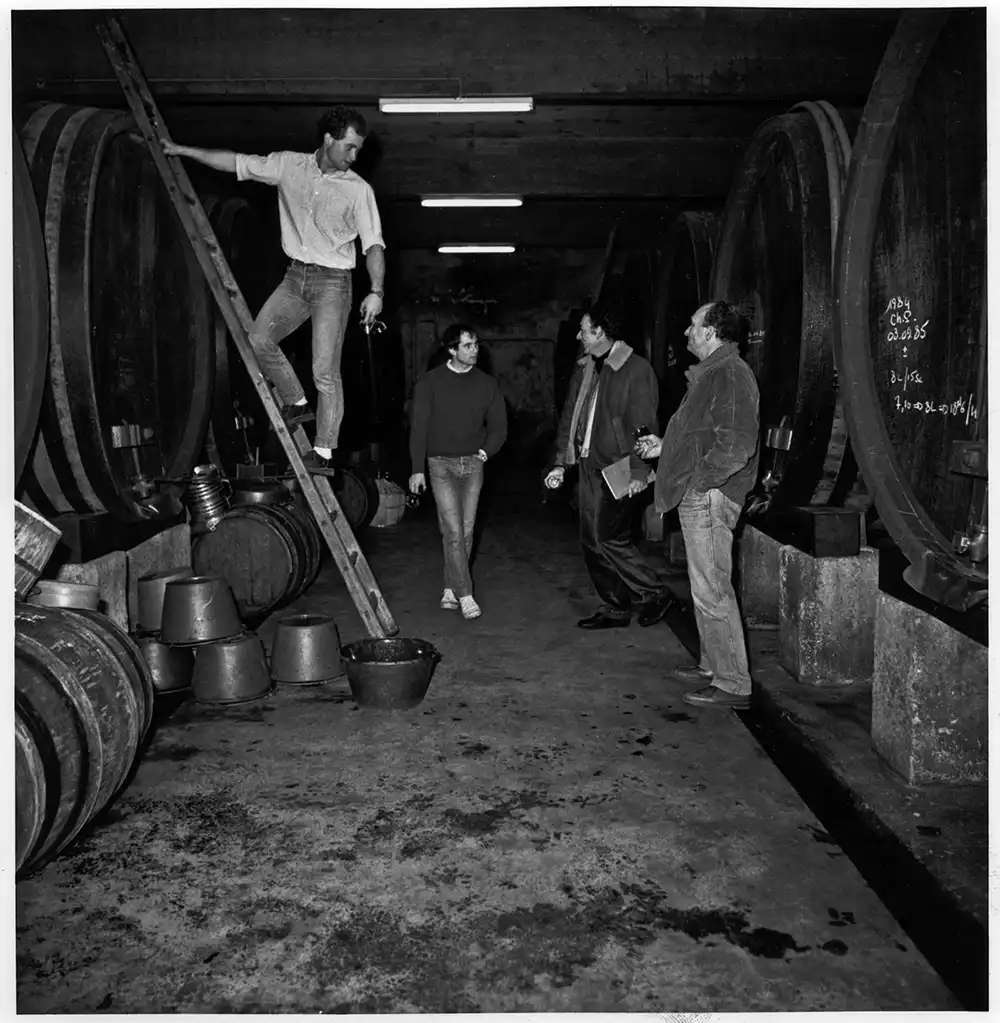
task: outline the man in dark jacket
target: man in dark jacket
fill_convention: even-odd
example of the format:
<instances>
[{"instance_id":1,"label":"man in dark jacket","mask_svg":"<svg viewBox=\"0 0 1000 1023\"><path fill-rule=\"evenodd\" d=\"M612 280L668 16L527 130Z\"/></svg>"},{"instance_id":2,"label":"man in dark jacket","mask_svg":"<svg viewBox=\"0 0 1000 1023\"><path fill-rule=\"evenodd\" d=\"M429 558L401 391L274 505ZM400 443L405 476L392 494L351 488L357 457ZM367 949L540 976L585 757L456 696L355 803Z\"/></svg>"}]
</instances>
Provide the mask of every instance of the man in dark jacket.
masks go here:
<instances>
[{"instance_id":1,"label":"man in dark jacket","mask_svg":"<svg viewBox=\"0 0 1000 1023\"><path fill-rule=\"evenodd\" d=\"M705 304L696 311L686 332L689 350L700 362L687 370L688 388L683 402L672 417L661 440L653 435L640 438L635 448L644 459L659 456L654 495L656 511L662 514L677 506L685 545L689 577L701 650L699 664L675 669L672 674L683 680L709 683L683 696L684 701L695 706L715 706L748 709L751 687L742 622L732 583L733 532L745 500L756 479L758 466L759 391L752 371L738 353L741 317L726 301Z\"/></svg>"},{"instance_id":2,"label":"man in dark jacket","mask_svg":"<svg viewBox=\"0 0 1000 1023\"><path fill-rule=\"evenodd\" d=\"M651 364L614 336L620 328L612 312L596 305L583 313L578 337L586 353L579 361L571 379L559 426L555 464L544 481L551 490L563 484L566 466L579 464L579 508L580 540L588 573L602 603L596 612L576 624L583 629L599 629L627 626L636 609L640 626L652 625L663 617L672 599L657 571L635 546L632 537L642 484L631 483L628 495L616 501L601 471L623 457L630 455L638 472L648 469L633 452L635 430L657 421L658 383Z\"/></svg>"}]
</instances>

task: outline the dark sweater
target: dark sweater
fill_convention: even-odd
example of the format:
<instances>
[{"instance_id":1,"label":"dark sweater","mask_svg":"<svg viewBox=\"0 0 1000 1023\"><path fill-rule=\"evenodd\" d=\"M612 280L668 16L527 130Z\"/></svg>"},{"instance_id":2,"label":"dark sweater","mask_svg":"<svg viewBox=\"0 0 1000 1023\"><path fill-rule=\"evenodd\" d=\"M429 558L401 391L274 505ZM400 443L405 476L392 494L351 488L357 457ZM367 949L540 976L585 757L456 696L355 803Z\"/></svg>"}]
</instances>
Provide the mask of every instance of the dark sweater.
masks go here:
<instances>
[{"instance_id":1,"label":"dark sweater","mask_svg":"<svg viewBox=\"0 0 1000 1023\"><path fill-rule=\"evenodd\" d=\"M498 386L494 378L475 367L465 373L456 373L446 364L428 372L417 381L414 390L411 419L410 452L413 473L423 473L426 457L475 455L481 448L489 458L497 453L506 439L506 407Z\"/></svg>"}]
</instances>

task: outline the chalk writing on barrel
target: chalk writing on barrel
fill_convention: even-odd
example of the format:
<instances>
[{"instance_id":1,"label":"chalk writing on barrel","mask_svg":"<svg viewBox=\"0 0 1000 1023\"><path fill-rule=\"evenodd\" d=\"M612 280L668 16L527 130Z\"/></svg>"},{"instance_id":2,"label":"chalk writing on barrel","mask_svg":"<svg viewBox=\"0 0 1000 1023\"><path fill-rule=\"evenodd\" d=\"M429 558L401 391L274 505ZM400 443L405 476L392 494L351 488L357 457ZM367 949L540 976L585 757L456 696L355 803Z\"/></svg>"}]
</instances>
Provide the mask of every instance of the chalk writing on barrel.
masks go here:
<instances>
[{"instance_id":1,"label":"chalk writing on barrel","mask_svg":"<svg viewBox=\"0 0 1000 1023\"><path fill-rule=\"evenodd\" d=\"M890 389L901 387L901 391L892 395L893 406L898 413L912 411L930 415L956 416L964 418L965 424L978 419L978 411L973 394L950 402L919 398L912 391L907 394L909 388L924 384L921 372L904 365L902 369L892 369L887 372ZM929 318L920 323L907 296L895 296L890 298L883 314L889 316L889 327L884 337L888 343L916 341L926 339ZM911 350L904 344L901 350L902 359L907 361Z\"/></svg>"},{"instance_id":2,"label":"chalk writing on barrel","mask_svg":"<svg viewBox=\"0 0 1000 1023\"><path fill-rule=\"evenodd\" d=\"M926 414L940 414L964 417L966 425L971 420L977 420L979 411L974 401L974 397L971 393L967 396L950 403L937 403L931 399L926 401L905 399L899 394L895 394L894 405L897 411L908 411L912 410Z\"/></svg>"}]
</instances>

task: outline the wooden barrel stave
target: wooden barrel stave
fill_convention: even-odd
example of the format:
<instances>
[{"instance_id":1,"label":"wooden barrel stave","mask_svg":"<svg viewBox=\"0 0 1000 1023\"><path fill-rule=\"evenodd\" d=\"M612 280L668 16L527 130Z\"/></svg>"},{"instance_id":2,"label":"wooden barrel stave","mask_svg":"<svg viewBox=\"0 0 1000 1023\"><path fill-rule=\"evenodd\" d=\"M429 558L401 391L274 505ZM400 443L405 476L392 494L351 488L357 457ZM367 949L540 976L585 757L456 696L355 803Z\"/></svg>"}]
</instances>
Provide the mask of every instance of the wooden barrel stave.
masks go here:
<instances>
[{"instance_id":1,"label":"wooden barrel stave","mask_svg":"<svg viewBox=\"0 0 1000 1023\"><path fill-rule=\"evenodd\" d=\"M310 509L305 505L294 501L282 506L283 511L296 522L303 540L306 557L306 565L299 591L288 599L293 600L312 585L319 573L325 544L320 530Z\"/></svg>"},{"instance_id":2,"label":"wooden barrel stave","mask_svg":"<svg viewBox=\"0 0 1000 1023\"><path fill-rule=\"evenodd\" d=\"M952 446L985 441L984 407L975 403L984 386L986 221L985 34L982 12L929 10L904 14L886 51L862 117L847 186L837 270L837 348L852 443L887 530L912 566L903 576L917 590L951 609L966 611L986 597L986 567L957 552L952 539L968 530L985 495L985 480L951 471Z\"/></svg>"},{"instance_id":3,"label":"wooden barrel stave","mask_svg":"<svg viewBox=\"0 0 1000 1023\"><path fill-rule=\"evenodd\" d=\"M99 812L110 803L128 776L141 737L144 710L140 705L127 665L123 664L109 644L76 612L59 608L19 605L15 612L16 631L45 645L51 656L72 673L94 710L100 734L100 746L102 753L100 783L97 789L94 813Z\"/></svg>"},{"instance_id":4,"label":"wooden barrel stave","mask_svg":"<svg viewBox=\"0 0 1000 1023\"><path fill-rule=\"evenodd\" d=\"M782 504L840 504L851 495L858 473L847 448L833 352L833 303L832 270L840 198L848 155L844 150L848 134L830 104L806 103L764 123L753 138L723 213L712 280L712 297L732 301L747 312L751 328L745 355L760 385L762 447L770 428L786 424L793 433L777 492Z\"/></svg>"},{"instance_id":5,"label":"wooden barrel stave","mask_svg":"<svg viewBox=\"0 0 1000 1023\"><path fill-rule=\"evenodd\" d=\"M100 727L93 705L75 673L39 640L19 631L15 638L15 707L17 716L29 730L44 766L46 783L45 817L40 835L19 868L31 869L52 857L77 834L96 811L103 770L103 748Z\"/></svg>"},{"instance_id":6,"label":"wooden barrel stave","mask_svg":"<svg viewBox=\"0 0 1000 1023\"><path fill-rule=\"evenodd\" d=\"M207 423L213 376L204 279L143 142L133 139L134 121L124 113L48 104L34 110L21 134L31 151L32 178L44 216L50 287L50 376L42 422L42 441L36 449L33 496L40 491L53 513L107 511L128 522L152 515L132 488L135 478L182 477L198 457Z\"/></svg>"},{"instance_id":7,"label":"wooden barrel stave","mask_svg":"<svg viewBox=\"0 0 1000 1023\"><path fill-rule=\"evenodd\" d=\"M85 608L72 608L73 613L87 621L95 638L105 644L124 670L131 685L139 711L139 744L146 737L152 724L154 709L155 692L151 675L145 657L130 636L105 614Z\"/></svg>"},{"instance_id":8,"label":"wooden barrel stave","mask_svg":"<svg viewBox=\"0 0 1000 1023\"><path fill-rule=\"evenodd\" d=\"M14 268L13 308L14 320L13 350L14 390L14 481L16 486L29 459L37 431L47 372L49 339L48 274L41 220L28 166L21 144L15 134L12 140L14 200L13 204Z\"/></svg>"},{"instance_id":9,"label":"wooden barrel stave","mask_svg":"<svg viewBox=\"0 0 1000 1023\"><path fill-rule=\"evenodd\" d=\"M38 842L44 825L48 788L45 777L46 771L36 740L26 722L15 711L15 870L19 871Z\"/></svg>"},{"instance_id":10,"label":"wooden barrel stave","mask_svg":"<svg viewBox=\"0 0 1000 1023\"><path fill-rule=\"evenodd\" d=\"M62 181L65 165L64 131L69 139L75 137L81 121L90 113L96 113L95 108L81 108L57 104L44 104L35 109L21 133L39 207L43 220L43 235L47 257L50 319L49 382L44 391L38 440L33 461L33 479L27 480L26 489L39 508L49 515L96 510L90 502L97 500L85 478L81 481L75 467L80 463L73 436L66 441L62 434L61 423L65 421L65 409L60 397L66 386L61 349L57 343L59 314L57 262L60 213L63 200Z\"/></svg>"}]
</instances>

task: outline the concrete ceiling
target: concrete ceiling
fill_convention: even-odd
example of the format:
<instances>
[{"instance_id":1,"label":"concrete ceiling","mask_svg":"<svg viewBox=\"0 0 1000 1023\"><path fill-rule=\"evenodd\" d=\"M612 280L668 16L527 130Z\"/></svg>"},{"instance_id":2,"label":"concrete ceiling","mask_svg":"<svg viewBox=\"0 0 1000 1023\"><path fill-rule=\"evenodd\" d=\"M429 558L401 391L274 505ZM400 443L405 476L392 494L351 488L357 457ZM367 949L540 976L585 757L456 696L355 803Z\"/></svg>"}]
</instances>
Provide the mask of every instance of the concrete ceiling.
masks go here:
<instances>
[{"instance_id":1,"label":"concrete ceiling","mask_svg":"<svg viewBox=\"0 0 1000 1023\"><path fill-rule=\"evenodd\" d=\"M855 111L863 105L899 12L884 9L590 8L416 9L127 10L119 16L174 138L185 143L253 152L312 148L318 116L330 104L346 101L364 113L372 129L359 168L375 188L395 245L421 247L454 240L510 240L522 245L602 246L616 218L640 240L654 236L675 210L720 206L750 138L760 122L802 100L824 99ZM123 107L122 95L93 26L102 11L12 11L12 80L15 105L41 100ZM531 114L467 117L379 114L378 97L389 95L532 95L536 108ZM511 211L445 211L420 208L420 194L513 192L525 195L525 207Z\"/></svg>"}]
</instances>

